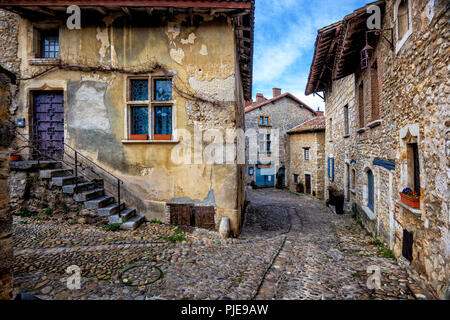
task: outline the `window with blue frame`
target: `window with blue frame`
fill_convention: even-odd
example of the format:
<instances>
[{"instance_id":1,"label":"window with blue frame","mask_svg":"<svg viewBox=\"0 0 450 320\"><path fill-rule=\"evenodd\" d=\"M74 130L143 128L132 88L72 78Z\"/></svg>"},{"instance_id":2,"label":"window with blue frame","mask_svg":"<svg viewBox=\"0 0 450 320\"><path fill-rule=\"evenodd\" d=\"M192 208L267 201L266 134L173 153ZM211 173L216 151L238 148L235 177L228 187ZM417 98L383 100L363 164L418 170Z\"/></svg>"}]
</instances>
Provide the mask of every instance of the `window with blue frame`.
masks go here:
<instances>
[{"instance_id":1,"label":"window with blue frame","mask_svg":"<svg viewBox=\"0 0 450 320\"><path fill-rule=\"evenodd\" d=\"M154 82L154 100L157 101L171 101L172 99L172 82L171 80L163 79L155 79Z\"/></svg>"},{"instance_id":2,"label":"window with blue frame","mask_svg":"<svg viewBox=\"0 0 450 320\"><path fill-rule=\"evenodd\" d=\"M131 110L132 123L131 124L131 134L134 135L147 135L147 137L149 133L148 126L149 122L148 113L148 107L144 106L139 106L137 107L132 107Z\"/></svg>"},{"instance_id":3,"label":"window with blue frame","mask_svg":"<svg viewBox=\"0 0 450 320\"><path fill-rule=\"evenodd\" d=\"M330 158L330 156L327 160L327 165L328 179L332 182L334 182L334 158Z\"/></svg>"},{"instance_id":4,"label":"window with blue frame","mask_svg":"<svg viewBox=\"0 0 450 320\"><path fill-rule=\"evenodd\" d=\"M130 88L131 86L130 95L131 95L130 100L133 101L147 101L148 99L148 80L146 79L134 79L130 80Z\"/></svg>"},{"instance_id":5,"label":"window with blue frame","mask_svg":"<svg viewBox=\"0 0 450 320\"><path fill-rule=\"evenodd\" d=\"M50 58L58 58L59 52L59 30L55 29L56 30L51 30L41 31L40 35L41 47L41 58L49 59Z\"/></svg>"},{"instance_id":6,"label":"window with blue frame","mask_svg":"<svg viewBox=\"0 0 450 320\"><path fill-rule=\"evenodd\" d=\"M150 77L145 79L143 78L129 79L128 94L129 126L129 140L171 140L173 129L172 113L173 113L171 102L172 102L172 79L152 78ZM152 93L150 97L148 93Z\"/></svg>"},{"instance_id":7,"label":"window with blue frame","mask_svg":"<svg viewBox=\"0 0 450 320\"><path fill-rule=\"evenodd\" d=\"M168 106L157 106L159 107L155 107L155 135L172 135L172 107Z\"/></svg>"}]
</instances>

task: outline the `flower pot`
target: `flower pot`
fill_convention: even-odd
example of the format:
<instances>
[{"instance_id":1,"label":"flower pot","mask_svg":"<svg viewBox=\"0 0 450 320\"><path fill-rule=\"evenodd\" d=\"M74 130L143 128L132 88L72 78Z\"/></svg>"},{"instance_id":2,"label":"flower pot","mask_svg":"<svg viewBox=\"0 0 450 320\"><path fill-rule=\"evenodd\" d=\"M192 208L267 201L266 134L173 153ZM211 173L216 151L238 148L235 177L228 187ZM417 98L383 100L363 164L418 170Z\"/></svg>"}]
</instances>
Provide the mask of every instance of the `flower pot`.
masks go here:
<instances>
[{"instance_id":1,"label":"flower pot","mask_svg":"<svg viewBox=\"0 0 450 320\"><path fill-rule=\"evenodd\" d=\"M9 157L10 161L12 162L16 161L20 161L21 156L17 154L11 154Z\"/></svg>"},{"instance_id":2,"label":"flower pot","mask_svg":"<svg viewBox=\"0 0 450 320\"><path fill-rule=\"evenodd\" d=\"M412 208L419 209L420 209L420 198L412 198L405 194L400 192L401 201L405 204Z\"/></svg>"},{"instance_id":3,"label":"flower pot","mask_svg":"<svg viewBox=\"0 0 450 320\"><path fill-rule=\"evenodd\" d=\"M135 135L131 134L130 136L130 140L141 141L145 141L149 139L149 136L147 135Z\"/></svg>"}]
</instances>

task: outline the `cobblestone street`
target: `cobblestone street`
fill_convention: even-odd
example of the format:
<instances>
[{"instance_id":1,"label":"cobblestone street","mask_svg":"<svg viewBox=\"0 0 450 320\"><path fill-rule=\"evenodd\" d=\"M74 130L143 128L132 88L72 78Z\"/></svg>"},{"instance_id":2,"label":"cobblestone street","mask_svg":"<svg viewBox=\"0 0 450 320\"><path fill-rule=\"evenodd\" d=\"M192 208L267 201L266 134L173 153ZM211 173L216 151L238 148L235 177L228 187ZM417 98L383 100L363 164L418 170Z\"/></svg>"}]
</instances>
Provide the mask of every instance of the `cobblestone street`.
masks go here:
<instances>
[{"instance_id":1,"label":"cobblestone street","mask_svg":"<svg viewBox=\"0 0 450 320\"><path fill-rule=\"evenodd\" d=\"M371 237L349 216L335 216L323 203L306 196L300 196L277 190L267 189L249 192L250 204L243 233L238 239L222 240L217 233L198 229L180 228L154 223L146 223L134 232L113 232L94 226L81 225L62 217L14 218L15 291L33 294L42 299L220 299L414 299L422 297L412 293L411 288L417 288L414 282L382 246ZM366 268L373 265L380 267L382 274L382 290L369 291L366 286L367 277ZM79 266L82 274L81 289L70 291L66 285L68 275L64 271L71 265Z\"/></svg>"}]
</instances>

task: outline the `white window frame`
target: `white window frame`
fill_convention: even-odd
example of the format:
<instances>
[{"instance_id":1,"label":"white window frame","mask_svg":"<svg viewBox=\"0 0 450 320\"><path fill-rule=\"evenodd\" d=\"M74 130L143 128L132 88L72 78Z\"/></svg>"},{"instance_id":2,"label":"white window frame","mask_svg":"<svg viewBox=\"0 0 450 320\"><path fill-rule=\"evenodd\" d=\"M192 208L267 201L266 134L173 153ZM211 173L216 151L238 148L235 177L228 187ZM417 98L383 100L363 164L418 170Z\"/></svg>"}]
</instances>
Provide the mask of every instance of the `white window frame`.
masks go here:
<instances>
[{"instance_id":1,"label":"white window frame","mask_svg":"<svg viewBox=\"0 0 450 320\"><path fill-rule=\"evenodd\" d=\"M404 36L400 39L399 38L398 12L399 6L402 0L397 0L394 7L394 22L395 26L396 44L396 54L400 53L399 52L413 32L412 27L412 21L413 23L412 14L412 0L407 0L408 2L408 25L409 27L407 31Z\"/></svg>"}]
</instances>

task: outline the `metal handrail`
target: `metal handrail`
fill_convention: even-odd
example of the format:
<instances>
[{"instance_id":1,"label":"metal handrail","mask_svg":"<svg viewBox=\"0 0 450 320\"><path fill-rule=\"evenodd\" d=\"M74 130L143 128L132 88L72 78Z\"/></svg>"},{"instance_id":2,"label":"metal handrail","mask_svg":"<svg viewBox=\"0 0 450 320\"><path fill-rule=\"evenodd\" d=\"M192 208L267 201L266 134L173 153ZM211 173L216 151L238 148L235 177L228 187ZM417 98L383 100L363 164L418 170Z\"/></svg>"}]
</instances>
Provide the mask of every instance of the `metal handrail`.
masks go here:
<instances>
[{"instance_id":1,"label":"metal handrail","mask_svg":"<svg viewBox=\"0 0 450 320\"><path fill-rule=\"evenodd\" d=\"M99 169L111 177L116 181L117 193L117 202L119 206L119 212L121 205L121 186L124 182L119 178L114 175L82 154L77 150L69 145L63 142L64 148L63 152L64 154L63 159L56 159L48 155L44 154L38 149L36 148L35 143L41 141L36 138L31 141L16 129L15 123L9 120L9 121L14 132L14 137L16 137L27 144L18 148L22 149L29 148L34 151L32 152L33 158L37 154L39 155L38 162L41 161L41 157L45 159L52 160L57 162L61 162L74 169L76 178L75 181L76 189L78 186L78 174L80 173L78 169L81 168L81 175L86 178L90 179L84 172L85 169L89 169L91 172L99 177L104 181L106 181L103 177L92 168L87 166L79 160L79 156L90 164ZM67 152L66 152L66 147L74 152L74 157ZM75 162L73 164L65 160L65 155L68 158L73 160ZM115 185L111 182L106 180L110 184Z\"/></svg>"}]
</instances>

